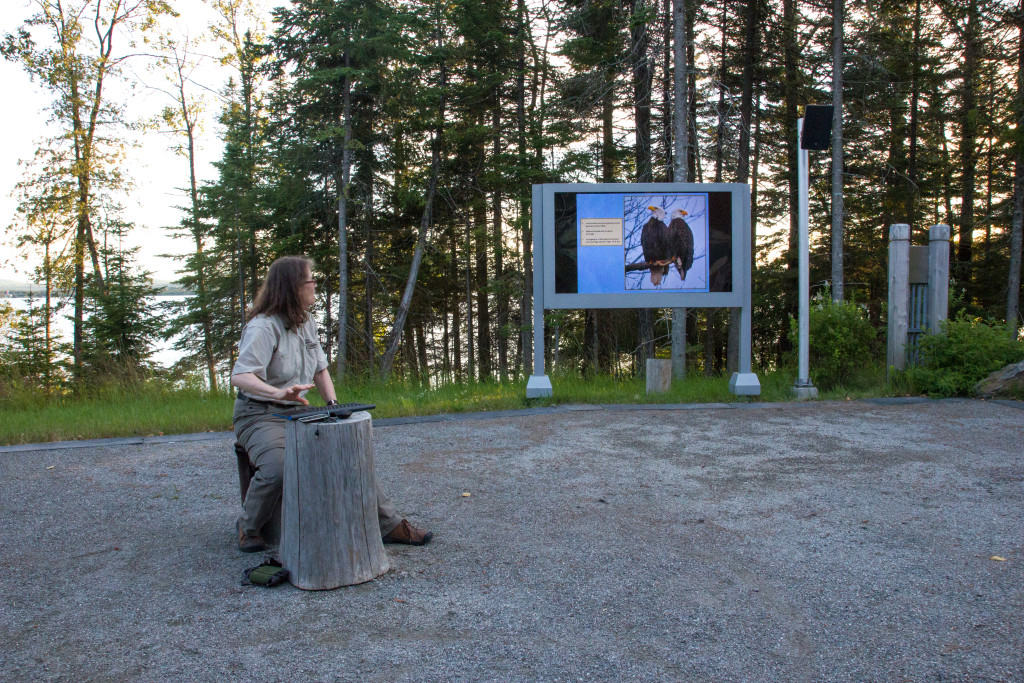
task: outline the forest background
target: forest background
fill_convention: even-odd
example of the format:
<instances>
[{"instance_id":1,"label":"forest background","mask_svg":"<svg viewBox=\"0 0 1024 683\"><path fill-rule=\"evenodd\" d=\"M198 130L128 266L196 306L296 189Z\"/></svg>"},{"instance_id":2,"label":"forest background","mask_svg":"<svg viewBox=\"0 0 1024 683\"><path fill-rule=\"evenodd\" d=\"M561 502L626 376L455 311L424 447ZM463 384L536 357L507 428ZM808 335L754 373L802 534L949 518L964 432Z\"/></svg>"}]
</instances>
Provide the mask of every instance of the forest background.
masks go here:
<instances>
[{"instance_id":1,"label":"forest background","mask_svg":"<svg viewBox=\"0 0 1024 683\"><path fill-rule=\"evenodd\" d=\"M763 372L791 362L790 319L796 312L796 120L807 103L835 103L833 152L811 156L811 283L818 295L853 303L874 329L884 329L888 225L908 222L913 243L924 244L931 224L952 225L953 313L1003 321L1016 333L1019 313L1024 144L1024 4L1007 0L816 2L745 0L708 5L682 0L296 0L273 11L273 23L262 31L257 10L244 0L209 0L215 16L200 36L176 29L175 3L163 0L33 0L35 15L0 43L4 58L20 65L52 95L50 131L17 187L18 213L7 231L8 246L36 254L40 298L26 313L2 312L4 392L31 387L53 397L109 382L164 378L180 384L223 390L249 305L268 264L281 254L306 253L318 261L318 318L324 346L339 380L395 375L434 387L474 380L518 381L529 373L532 351L531 184L549 182L746 182L752 189L754 362ZM691 371L714 376L735 367L737 326L727 309L552 311L548 315L546 347L558 372L635 377L648 357L671 355ZM133 170L125 163L127 131L171 130L191 172L165 182L188 193L174 232L189 239L176 283L194 294L169 311L152 307L153 284L124 238L137 228L122 210ZM158 121L129 120L123 97L141 59L160 65L170 102ZM199 137L214 134L223 142L214 180L204 181L195 173ZM177 334L184 357L173 369L160 371L148 360L155 339ZM224 83L207 83L210 43L230 77ZM211 133L196 125L205 107L219 108L219 129ZM73 319L73 339L59 340L52 331L57 314Z\"/></svg>"}]
</instances>

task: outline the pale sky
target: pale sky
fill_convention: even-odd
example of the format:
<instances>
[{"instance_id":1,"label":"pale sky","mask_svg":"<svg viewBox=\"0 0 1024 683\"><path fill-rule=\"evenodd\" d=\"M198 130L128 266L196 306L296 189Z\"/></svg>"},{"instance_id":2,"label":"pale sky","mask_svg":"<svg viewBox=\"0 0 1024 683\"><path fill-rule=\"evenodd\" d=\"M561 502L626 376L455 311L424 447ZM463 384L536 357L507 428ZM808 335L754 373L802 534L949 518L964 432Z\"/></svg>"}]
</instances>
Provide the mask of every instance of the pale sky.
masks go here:
<instances>
[{"instance_id":1,"label":"pale sky","mask_svg":"<svg viewBox=\"0 0 1024 683\"><path fill-rule=\"evenodd\" d=\"M124 198L125 218L136 225L129 244L141 246L138 255L141 264L158 280L176 280L176 262L159 255L188 253L193 246L189 239L173 239L162 227L179 223L182 214L173 207L187 203L187 195L180 189L188 186L188 166L185 158L174 154L170 149L171 139L168 135L150 131L142 136L136 149L130 151L127 167L135 183L135 191ZM3 151L0 155L0 227L5 235L0 247L0 279L27 281L33 265L16 252L7 235L16 213L16 200L11 196L23 171L18 160L31 160L37 147L48 134L48 107L52 96L32 82L18 64L0 59L0 83L11 98L0 110L0 131L4 131ZM215 179L216 171L211 163L220 157L222 145L216 120L220 105L215 96L210 93L207 97L207 111L199 143L197 174L201 181ZM129 102L129 117L151 118L164 107L175 103L168 96L146 85L139 85L130 93L120 86L108 90L111 98L123 98ZM176 24L194 35L202 31L214 15L200 0L171 0L181 15ZM5 0L5 11L0 17L0 36L16 30L34 9L28 0ZM227 81L228 71L210 59L198 78L208 88L219 91ZM150 85L163 85L162 76L147 71L144 59L136 59L129 67ZM264 7L281 3L268 0L254 0L254 4Z\"/></svg>"}]
</instances>

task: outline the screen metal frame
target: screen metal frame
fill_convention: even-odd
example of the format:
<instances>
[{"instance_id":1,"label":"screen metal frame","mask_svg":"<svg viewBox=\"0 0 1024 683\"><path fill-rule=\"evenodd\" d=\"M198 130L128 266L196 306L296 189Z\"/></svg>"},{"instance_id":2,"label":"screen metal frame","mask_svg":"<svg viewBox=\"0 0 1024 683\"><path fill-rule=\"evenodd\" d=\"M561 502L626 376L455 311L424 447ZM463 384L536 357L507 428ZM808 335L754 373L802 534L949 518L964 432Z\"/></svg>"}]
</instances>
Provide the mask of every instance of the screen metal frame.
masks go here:
<instances>
[{"instance_id":1,"label":"screen metal frame","mask_svg":"<svg viewBox=\"0 0 1024 683\"><path fill-rule=\"evenodd\" d=\"M546 184L533 186L535 296L541 293L544 309L649 308L743 307L749 302L750 266L750 197L748 185L735 183L598 183L594 184ZM619 293L556 293L555 274L555 193L599 194L715 193L726 192L731 193L731 248L732 292L643 291Z\"/></svg>"}]
</instances>

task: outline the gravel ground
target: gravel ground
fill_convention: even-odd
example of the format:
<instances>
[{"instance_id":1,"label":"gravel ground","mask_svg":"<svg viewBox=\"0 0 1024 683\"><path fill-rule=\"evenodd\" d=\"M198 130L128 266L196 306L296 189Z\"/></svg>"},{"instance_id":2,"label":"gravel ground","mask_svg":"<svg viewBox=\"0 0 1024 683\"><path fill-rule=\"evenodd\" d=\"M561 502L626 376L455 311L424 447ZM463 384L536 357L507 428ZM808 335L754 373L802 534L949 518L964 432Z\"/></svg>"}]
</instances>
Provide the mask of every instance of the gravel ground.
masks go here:
<instances>
[{"instance_id":1,"label":"gravel ground","mask_svg":"<svg viewBox=\"0 0 1024 683\"><path fill-rule=\"evenodd\" d=\"M231 434L132 443L113 440L64 449L0 448L0 680L251 681L1023 681L1024 670L1024 409L1011 401L857 401L800 404L644 408L562 408L426 421L377 421L375 451L381 483L411 519L434 530L436 539L424 548L387 546L392 571L364 585L321 592L242 586L242 570L263 560L236 550L232 524L239 504Z\"/></svg>"}]
</instances>

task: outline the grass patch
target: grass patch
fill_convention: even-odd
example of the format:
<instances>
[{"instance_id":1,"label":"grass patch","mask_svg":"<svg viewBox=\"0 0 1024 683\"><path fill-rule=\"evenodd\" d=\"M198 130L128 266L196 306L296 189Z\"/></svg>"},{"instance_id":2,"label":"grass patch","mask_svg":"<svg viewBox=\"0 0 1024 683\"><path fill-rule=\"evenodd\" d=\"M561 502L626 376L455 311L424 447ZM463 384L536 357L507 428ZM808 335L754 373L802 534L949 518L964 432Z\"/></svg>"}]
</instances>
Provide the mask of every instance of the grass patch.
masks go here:
<instances>
[{"instance_id":1,"label":"grass patch","mask_svg":"<svg viewBox=\"0 0 1024 683\"><path fill-rule=\"evenodd\" d=\"M835 400L901 396L908 395L906 387L901 384L887 381L885 364L876 364L862 368L843 385L838 385L826 390L819 389L819 400Z\"/></svg>"},{"instance_id":2,"label":"grass patch","mask_svg":"<svg viewBox=\"0 0 1024 683\"><path fill-rule=\"evenodd\" d=\"M526 380L501 384L496 382L477 382L470 384L451 384L427 389L417 383L390 382L386 384L379 381L357 379L336 387L340 402L362 401L376 404L377 408L373 412L374 417L381 418L512 409L526 407L525 395ZM312 392L311 403L318 404L323 402Z\"/></svg>"},{"instance_id":3,"label":"grass patch","mask_svg":"<svg viewBox=\"0 0 1024 683\"><path fill-rule=\"evenodd\" d=\"M108 389L89 397L56 399L49 402L6 400L0 411L0 444L13 444L112 437L140 436L231 430L232 397L225 392L212 393L198 390L170 390L163 387L148 387L144 385L127 391Z\"/></svg>"},{"instance_id":4,"label":"grass patch","mask_svg":"<svg viewBox=\"0 0 1024 683\"><path fill-rule=\"evenodd\" d=\"M453 384L428 389L413 383L353 379L338 387L339 400L376 403L375 417L380 418L514 409L564 404L629 404L730 403L740 401L775 402L792 400L793 369L758 373L762 389L761 396L751 398L737 397L729 393L727 376L707 378L694 372L683 382L674 382L670 392L647 396L644 379L553 374L553 396L545 399L525 399L526 381ZM198 389L175 389L156 382L127 388L106 387L85 397L52 399L48 401L35 394L5 397L0 406L0 445L100 438L231 431L232 392L209 393ZM884 367L865 368L847 385L820 392L822 400L902 395L906 389L886 383ZM323 403L314 390L309 398L314 406Z\"/></svg>"}]
</instances>

